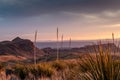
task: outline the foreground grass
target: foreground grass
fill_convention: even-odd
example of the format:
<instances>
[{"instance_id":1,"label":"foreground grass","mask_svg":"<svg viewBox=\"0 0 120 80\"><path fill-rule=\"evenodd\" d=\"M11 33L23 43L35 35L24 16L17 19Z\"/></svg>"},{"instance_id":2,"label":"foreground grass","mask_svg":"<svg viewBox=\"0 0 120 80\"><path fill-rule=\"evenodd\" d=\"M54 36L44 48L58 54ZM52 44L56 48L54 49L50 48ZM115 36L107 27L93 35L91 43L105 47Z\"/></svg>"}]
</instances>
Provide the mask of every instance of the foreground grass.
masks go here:
<instances>
[{"instance_id":1,"label":"foreground grass","mask_svg":"<svg viewBox=\"0 0 120 80\"><path fill-rule=\"evenodd\" d=\"M102 54L102 55L99 56L97 55L95 60L93 60L93 58L89 56L90 57L84 60L81 61L83 61L80 65L80 71L81 71L80 75L82 79L83 80L120 80L120 61L116 61L112 60L110 56L106 55L108 56Z\"/></svg>"}]
</instances>

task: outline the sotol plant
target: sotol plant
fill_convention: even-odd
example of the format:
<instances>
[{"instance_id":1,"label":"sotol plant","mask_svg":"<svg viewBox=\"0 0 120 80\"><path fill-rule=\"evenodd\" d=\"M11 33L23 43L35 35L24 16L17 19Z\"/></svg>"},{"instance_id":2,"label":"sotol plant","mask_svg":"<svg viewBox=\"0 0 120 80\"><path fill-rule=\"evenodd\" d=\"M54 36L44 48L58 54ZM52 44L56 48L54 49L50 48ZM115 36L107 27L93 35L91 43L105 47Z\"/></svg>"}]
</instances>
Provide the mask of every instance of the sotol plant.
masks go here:
<instances>
[{"instance_id":1,"label":"sotol plant","mask_svg":"<svg viewBox=\"0 0 120 80\"><path fill-rule=\"evenodd\" d=\"M90 55L88 56L84 59L82 59L82 63L80 65L80 69L81 73L79 75L81 78L81 80L120 80L120 61L117 61L113 59L110 51L109 46L105 52L100 44L98 50L98 51L93 59L93 56Z\"/></svg>"}]
</instances>

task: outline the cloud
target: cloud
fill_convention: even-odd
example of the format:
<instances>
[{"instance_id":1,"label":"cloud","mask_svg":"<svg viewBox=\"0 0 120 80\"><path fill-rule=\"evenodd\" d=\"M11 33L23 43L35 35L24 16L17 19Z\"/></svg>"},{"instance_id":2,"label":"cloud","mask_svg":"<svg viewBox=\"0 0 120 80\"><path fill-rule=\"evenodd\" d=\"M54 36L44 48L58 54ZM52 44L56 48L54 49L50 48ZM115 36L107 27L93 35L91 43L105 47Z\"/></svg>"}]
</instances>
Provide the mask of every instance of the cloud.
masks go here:
<instances>
[{"instance_id":1,"label":"cloud","mask_svg":"<svg viewBox=\"0 0 120 80\"><path fill-rule=\"evenodd\" d=\"M109 28L120 28L120 24L112 24L114 25L109 25L108 29Z\"/></svg>"},{"instance_id":2,"label":"cloud","mask_svg":"<svg viewBox=\"0 0 120 80\"><path fill-rule=\"evenodd\" d=\"M96 25L100 25L107 24L105 25L112 24L116 24L120 23L120 17L119 13L120 15L120 10L113 11L105 10L107 11L103 11L98 13L81 13L77 12L79 13L73 12L63 12L63 14L71 16L74 16L76 20L79 19L77 20L81 22L78 23L81 23L85 25L85 24L89 24L92 25L92 24Z\"/></svg>"},{"instance_id":3,"label":"cloud","mask_svg":"<svg viewBox=\"0 0 120 80\"><path fill-rule=\"evenodd\" d=\"M0 3L4 4L2 3L9 4L14 3L18 0L0 0Z\"/></svg>"},{"instance_id":4,"label":"cloud","mask_svg":"<svg viewBox=\"0 0 120 80\"><path fill-rule=\"evenodd\" d=\"M68 12L74 12L78 13L77 12L85 14L83 13L98 13L106 11L114 11L119 10L120 5L118 4L120 4L120 0L1 0L0 3L0 15L6 17L23 17L36 16L44 14L56 14L63 11ZM108 14L111 15L111 13Z\"/></svg>"}]
</instances>

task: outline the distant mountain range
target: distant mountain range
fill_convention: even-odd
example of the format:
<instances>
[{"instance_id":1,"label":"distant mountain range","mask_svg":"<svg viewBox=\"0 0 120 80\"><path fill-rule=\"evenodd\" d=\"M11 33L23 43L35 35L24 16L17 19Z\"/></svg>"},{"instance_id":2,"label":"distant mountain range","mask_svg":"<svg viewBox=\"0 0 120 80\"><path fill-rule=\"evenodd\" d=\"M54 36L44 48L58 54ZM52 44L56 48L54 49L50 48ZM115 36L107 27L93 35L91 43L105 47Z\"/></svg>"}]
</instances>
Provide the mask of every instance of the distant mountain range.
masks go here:
<instances>
[{"instance_id":1,"label":"distant mountain range","mask_svg":"<svg viewBox=\"0 0 120 80\"><path fill-rule=\"evenodd\" d=\"M101 40L73 40L72 42L71 40L71 48L78 48L83 47L88 45L99 44L97 43ZM48 41L44 42L37 42L37 47L40 48L48 48L46 47L56 48L56 41ZM101 44L112 43L113 41L112 39L102 39L101 41L103 43ZM63 47L64 48L68 48L69 46L69 41L64 41L63 44L62 48ZM116 43L114 44L118 45L120 40L119 37L117 40L116 38L114 42ZM61 41L59 41L59 46L61 49Z\"/></svg>"},{"instance_id":2,"label":"distant mountain range","mask_svg":"<svg viewBox=\"0 0 120 80\"><path fill-rule=\"evenodd\" d=\"M74 47L76 48L69 48L71 49L67 48L61 48L63 49L59 48L59 52L62 53L68 53L66 52L75 53L93 53L98 52L100 47L101 47L103 51L107 51L109 49L110 52L115 52L120 51L120 48L114 44L112 43L108 43L104 44L97 44L87 45L83 47L78 48ZM43 48L42 50L47 53L52 54L58 52L55 50L58 50L53 48L47 47L49 48Z\"/></svg>"}]
</instances>

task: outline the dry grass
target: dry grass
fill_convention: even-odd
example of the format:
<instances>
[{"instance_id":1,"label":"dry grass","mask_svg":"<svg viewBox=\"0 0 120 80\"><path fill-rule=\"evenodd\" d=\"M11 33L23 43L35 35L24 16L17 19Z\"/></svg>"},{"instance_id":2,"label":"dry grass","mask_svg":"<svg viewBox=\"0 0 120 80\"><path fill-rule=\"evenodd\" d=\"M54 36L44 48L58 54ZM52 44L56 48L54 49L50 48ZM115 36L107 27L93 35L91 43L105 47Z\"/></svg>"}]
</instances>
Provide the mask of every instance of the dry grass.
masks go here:
<instances>
[{"instance_id":1,"label":"dry grass","mask_svg":"<svg viewBox=\"0 0 120 80\"><path fill-rule=\"evenodd\" d=\"M13 72L12 76L10 73L10 75L12 78L13 76L20 79L21 80L32 80L35 76L36 80L120 80L119 73L120 73L120 69L119 64L120 66L120 61L118 60L113 61L113 60L109 54L101 54L95 55L97 54L93 54L91 55L86 56L86 57L75 60L76 59L68 61L70 60L59 61L44 63L37 64L36 67L32 64L17 64L13 66L10 68ZM5 79L5 70L3 66L1 66L2 73L1 71L2 78L3 77L3 75ZM9 78L8 80L10 80L10 76ZM2 74L4 73L4 75Z\"/></svg>"},{"instance_id":2,"label":"dry grass","mask_svg":"<svg viewBox=\"0 0 120 80\"><path fill-rule=\"evenodd\" d=\"M106 51L103 51L103 49L100 44L98 51L98 53L96 53L96 54L93 58L92 56L88 54L88 57L83 59L82 58L82 63L80 63L80 72L81 70L80 76L82 80L120 80L120 62L119 60L115 60L112 56L110 51L108 47Z\"/></svg>"},{"instance_id":3,"label":"dry grass","mask_svg":"<svg viewBox=\"0 0 120 80\"><path fill-rule=\"evenodd\" d=\"M25 60L26 60L26 58L21 56L17 56L9 55L1 55L0 58L0 62L6 62L12 60L16 60L14 61L20 60L18 61Z\"/></svg>"},{"instance_id":4,"label":"dry grass","mask_svg":"<svg viewBox=\"0 0 120 80\"><path fill-rule=\"evenodd\" d=\"M117 54L113 57L114 53L113 55L111 51L110 53L109 47L104 51L102 47L100 45L99 48L97 52L96 53L88 54L80 54L80 58L79 59L63 60L54 61L41 63L35 64L37 65L31 64L17 64L10 66L9 70L8 68L9 74L9 79L8 80L13 77L17 79L14 80L20 79L18 80L33 80L35 78L37 80L120 80L120 60L117 58L115 58L120 56L119 53L115 53ZM5 80L6 74L5 75L6 70L5 65L4 67L2 63L0 66L1 73L0 76L2 77L4 76L3 80Z\"/></svg>"}]
</instances>

